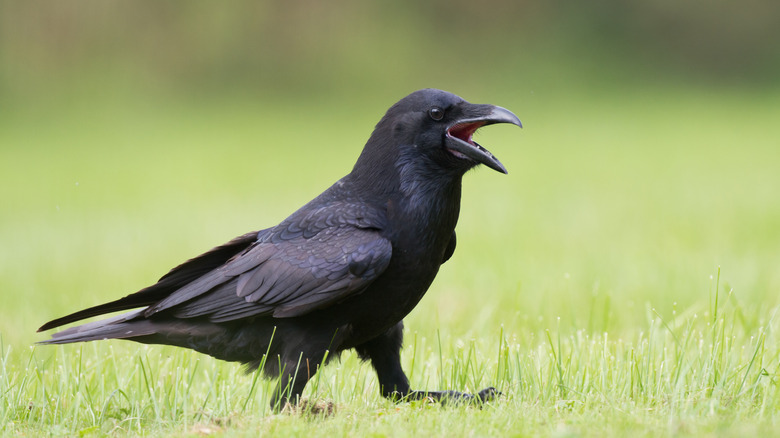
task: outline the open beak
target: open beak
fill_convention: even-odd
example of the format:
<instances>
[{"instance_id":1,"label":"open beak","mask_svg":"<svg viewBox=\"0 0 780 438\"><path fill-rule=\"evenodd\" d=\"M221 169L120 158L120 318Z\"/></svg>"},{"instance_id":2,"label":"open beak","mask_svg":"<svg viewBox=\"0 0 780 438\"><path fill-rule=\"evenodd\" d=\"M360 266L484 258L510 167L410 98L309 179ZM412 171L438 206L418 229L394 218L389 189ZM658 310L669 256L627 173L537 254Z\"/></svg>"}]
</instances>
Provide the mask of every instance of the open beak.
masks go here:
<instances>
[{"instance_id":1,"label":"open beak","mask_svg":"<svg viewBox=\"0 0 780 438\"><path fill-rule=\"evenodd\" d=\"M481 127L499 123L508 123L523 127L517 116L508 110L501 107L490 105L467 104L464 110L464 116L449 127L446 132L446 146L449 152L461 159L468 159L485 165L506 175L507 171L502 164L490 151L473 141L472 137L475 131Z\"/></svg>"}]
</instances>

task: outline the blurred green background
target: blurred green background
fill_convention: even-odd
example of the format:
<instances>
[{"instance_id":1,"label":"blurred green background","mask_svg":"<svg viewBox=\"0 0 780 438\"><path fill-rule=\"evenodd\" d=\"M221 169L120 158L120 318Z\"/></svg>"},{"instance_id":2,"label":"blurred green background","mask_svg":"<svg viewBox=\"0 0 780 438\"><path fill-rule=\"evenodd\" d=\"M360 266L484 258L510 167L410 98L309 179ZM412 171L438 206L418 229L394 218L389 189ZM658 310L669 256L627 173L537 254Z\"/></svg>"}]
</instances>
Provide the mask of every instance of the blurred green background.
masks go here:
<instances>
[{"instance_id":1,"label":"blurred green background","mask_svg":"<svg viewBox=\"0 0 780 438\"><path fill-rule=\"evenodd\" d=\"M541 1L317 2L93 1L3 1L0 6L0 327L4 342L22 348L43 337L33 332L45 320L143 288L181 261L244 232L273 225L350 170L374 124L391 104L417 88L440 87L474 102L499 104L516 112L524 123L524 131L498 126L480 131L478 141L493 151L509 169L508 177L483 169L466 176L458 250L407 325L430 336L436 328L455 336L495 334L500 324L516 336L546 328L637 331L653 307L664 316L682 308L707 309L718 265L740 308L759 310L778 303L780 276L780 3L768 0L688 2L599 0L587 2Z\"/></svg>"}]
</instances>

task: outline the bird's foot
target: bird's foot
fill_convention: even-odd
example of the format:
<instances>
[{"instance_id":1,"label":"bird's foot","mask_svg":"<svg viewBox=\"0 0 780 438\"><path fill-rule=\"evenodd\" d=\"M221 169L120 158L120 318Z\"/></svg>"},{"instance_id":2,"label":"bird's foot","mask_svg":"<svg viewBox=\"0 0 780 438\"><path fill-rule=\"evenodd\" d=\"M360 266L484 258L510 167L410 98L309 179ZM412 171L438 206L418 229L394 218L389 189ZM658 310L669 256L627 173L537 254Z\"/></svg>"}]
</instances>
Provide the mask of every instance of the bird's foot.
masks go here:
<instances>
[{"instance_id":1,"label":"bird's foot","mask_svg":"<svg viewBox=\"0 0 780 438\"><path fill-rule=\"evenodd\" d=\"M441 403L443 405L450 403L458 404L465 403L471 403L480 405L498 398L502 393L497 390L493 387L488 387L476 393L467 393L455 391L411 391L404 396L400 396L395 400L400 401L429 400Z\"/></svg>"}]
</instances>

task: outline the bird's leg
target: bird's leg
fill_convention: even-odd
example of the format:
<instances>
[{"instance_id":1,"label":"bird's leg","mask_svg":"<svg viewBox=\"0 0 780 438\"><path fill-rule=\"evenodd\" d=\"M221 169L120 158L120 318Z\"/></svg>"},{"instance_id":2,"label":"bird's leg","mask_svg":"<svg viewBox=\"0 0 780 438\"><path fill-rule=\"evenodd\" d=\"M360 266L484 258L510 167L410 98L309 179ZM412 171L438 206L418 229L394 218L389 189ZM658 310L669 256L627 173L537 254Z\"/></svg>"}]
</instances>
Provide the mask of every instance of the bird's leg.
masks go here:
<instances>
[{"instance_id":1,"label":"bird's leg","mask_svg":"<svg viewBox=\"0 0 780 438\"><path fill-rule=\"evenodd\" d=\"M318 359L308 357L304 357L302 354L294 360L289 359L285 360L280 360L280 374L279 381L271 397L270 404L273 411L278 412L288 403L296 405L300 402L301 395L307 383L317 371L322 361L321 355Z\"/></svg>"},{"instance_id":2,"label":"bird's leg","mask_svg":"<svg viewBox=\"0 0 780 438\"><path fill-rule=\"evenodd\" d=\"M444 403L451 401L475 401L484 402L492 400L500 393L493 387L487 388L475 394L452 391L416 391L410 389L408 379L402 369L400 361L400 353L403 337L403 323L400 322L378 337L356 347L358 354L365 360L370 359L377 373L381 392L384 397L400 401L431 399Z\"/></svg>"},{"instance_id":3,"label":"bird's leg","mask_svg":"<svg viewBox=\"0 0 780 438\"><path fill-rule=\"evenodd\" d=\"M403 324L401 321L381 335L355 348L362 359L370 360L377 374L382 395L387 398L400 399L404 398L410 391L408 379L402 369L400 361L400 353L403 337Z\"/></svg>"}]
</instances>

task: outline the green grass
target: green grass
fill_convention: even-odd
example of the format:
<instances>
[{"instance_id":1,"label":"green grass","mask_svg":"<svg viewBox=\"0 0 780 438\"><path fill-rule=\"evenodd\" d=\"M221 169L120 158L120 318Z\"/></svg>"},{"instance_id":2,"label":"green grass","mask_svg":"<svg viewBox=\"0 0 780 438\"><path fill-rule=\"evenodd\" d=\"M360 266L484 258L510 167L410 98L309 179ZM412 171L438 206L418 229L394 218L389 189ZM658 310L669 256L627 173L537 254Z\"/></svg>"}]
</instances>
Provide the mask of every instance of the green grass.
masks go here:
<instances>
[{"instance_id":1,"label":"green grass","mask_svg":"<svg viewBox=\"0 0 780 438\"><path fill-rule=\"evenodd\" d=\"M659 89L652 93L595 96L530 94L479 98L514 109L527 128L491 127L479 133L478 141L493 151L509 169L508 177L483 169L466 175L457 253L445 266L426 297L408 318L403 363L414 388L476 390L494 384L505 396L483 408L416 403L395 405L380 398L373 370L350 353L325 368L307 388L305 398L334 403L336 414L325 417L269 413L267 404L272 384L231 365L186 350L113 341L56 347L33 346L39 324L70 311L109 300L144 287L179 262L243 232L272 225L348 171L377 119L390 101L250 102L240 99L189 103L89 102L46 110L27 108L0 120L0 338L0 429L6 435L157 435L404 436L776 436L780 419L778 318L780 279L780 96Z\"/></svg>"}]
</instances>

